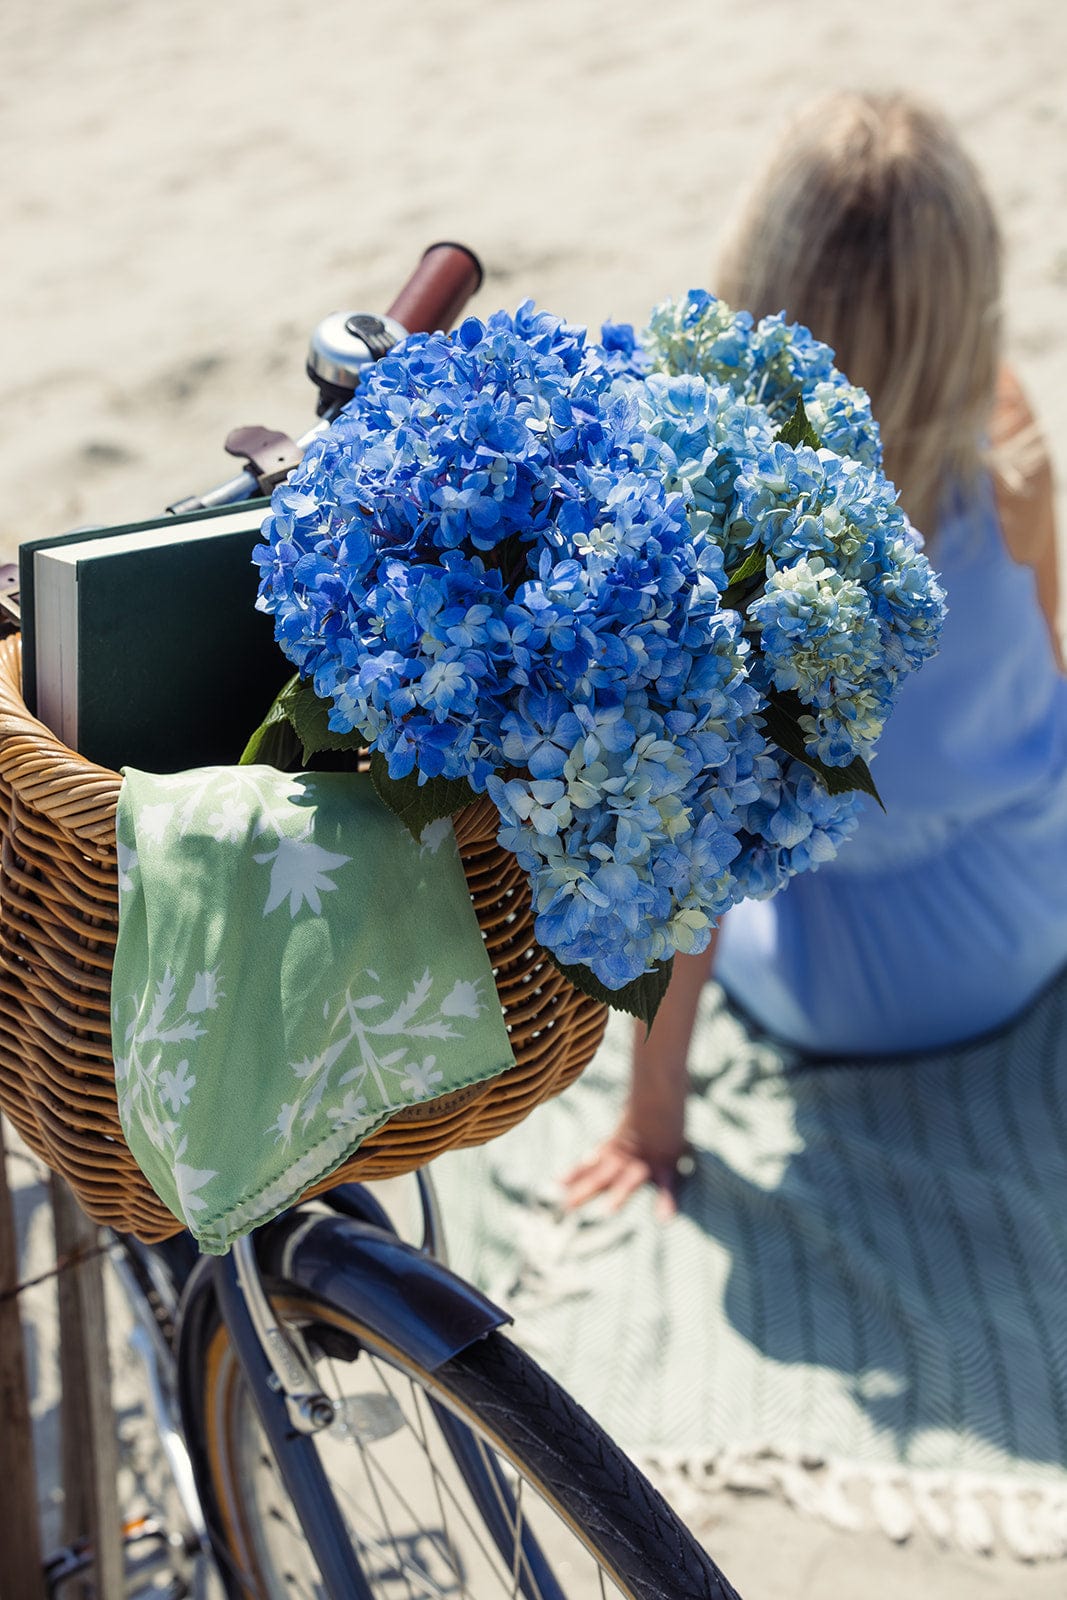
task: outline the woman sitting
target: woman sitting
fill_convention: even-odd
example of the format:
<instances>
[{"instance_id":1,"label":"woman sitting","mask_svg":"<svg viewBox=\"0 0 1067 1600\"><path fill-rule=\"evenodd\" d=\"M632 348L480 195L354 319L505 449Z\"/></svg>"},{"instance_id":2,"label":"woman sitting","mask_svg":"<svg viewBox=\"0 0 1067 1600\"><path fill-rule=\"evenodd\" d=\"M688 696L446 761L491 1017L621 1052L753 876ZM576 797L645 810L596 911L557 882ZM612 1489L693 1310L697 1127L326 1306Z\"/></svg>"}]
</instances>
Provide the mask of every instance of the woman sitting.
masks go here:
<instances>
[{"instance_id":1,"label":"woman sitting","mask_svg":"<svg viewBox=\"0 0 1067 1600\"><path fill-rule=\"evenodd\" d=\"M686 1065L697 1001L712 968L727 994L761 1028L805 1052L839 1057L941 1048L997 1028L1025 1007L1067 960L1067 691L1057 630L1057 556L1050 466L1019 383L1000 359L1000 241L993 213L979 176L944 120L898 96L843 95L810 109L786 134L727 251L717 285L725 301L759 316L783 309L835 349L837 366L868 391L883 437L887 469L946 589L949 610L939 656L908 681L878 747L873 773L886 809L867 801L858 831L833 862L797 878L770 900L743 902L724 918L716 950L678 959L669 992L649 1037L636 1032L631 1090L617 1130L566 1182L573 1206L605 1190L618 1204L647 1179L656 1184L669 1211L684 1140Z\"/></svg>"},{"instance_id":2,"label":"woman sitting","mask_svg":"<svg viewBox=\"0 0 1067 1600\"><path fill-rule=\"evenodd\" d=\"M1024 1558L1067 1555L1067 753L1067 691L1056 634L1057 568L1049 465L1018 383L1000 359L999 233L981 180L944 120L903 98L843 94L808 110L790 127L748 206L716 282L725 300L760 315L783 309L836 349L838 367L870 392L892 476L948 593L941 653L905 683L872 765L886 812L866 800L857 831L835 860L793 879L776 897L729 911L713 956L681 957L649 1037L613 1014L604 1046L581 1080L525 1126L442 1172L462 1266L510 1301L521 1337L632 1453L666 1472L682 1509L746 1593L746 1553L758 1545L763 1574L781 1543L783 1592L795 1592L796 1573L842 1564L840 1593L895 1594L929 1577L921 1544L881 1571L835 1547L773 1503L775 1494L844 1528L872 1519L899 1540L914 1533L970 1553L1003 1547ZM619 1096L626 1104L614 1133L569 1173L564 1213L545 1179L583 1155ZM679 1213L667 1228L645 1225L650 1205ZM724 1505L724 1486L749 1497Z\"/></svg>"}]
</instances>

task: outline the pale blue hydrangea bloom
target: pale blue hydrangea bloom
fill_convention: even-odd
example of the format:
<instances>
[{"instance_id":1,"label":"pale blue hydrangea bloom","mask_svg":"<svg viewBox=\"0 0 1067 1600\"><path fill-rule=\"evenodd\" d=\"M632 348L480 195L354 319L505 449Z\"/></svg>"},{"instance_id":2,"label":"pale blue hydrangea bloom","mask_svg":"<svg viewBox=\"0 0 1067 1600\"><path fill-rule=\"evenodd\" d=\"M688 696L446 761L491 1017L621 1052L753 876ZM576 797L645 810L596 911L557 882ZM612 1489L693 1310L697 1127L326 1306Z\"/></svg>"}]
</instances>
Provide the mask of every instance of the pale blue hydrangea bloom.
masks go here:
<instances>
[{"instance_id":1,"label":"pale blue hydrangea bloom","mask_svg":"<svg viewBox=\"0 0 1067 1600\"><path fill-rule=\"evenodd\" d=\"M778 315L757 324L700 290L688 295L655 308L645 339L657 372L645 382L641 417L660 443L660 470L685 499L695 538L712 541L723 553L728 574L756 550L764 556L764 581L744 594L745 631L753 646L748 675L762 697L773 691L800 702L799 728L812 755L828 766L844 767L870 754L898 691L900 678L934 651L945 599L880 467L881 447L867 398L833 368L833 351ZM851 793L831 796L808 769L768 742L756 767L762 799L743 813L740 854L732 869L741 894L772 893L792 872L819 865L854 825L858 802ZM799 399L823 447L791 446L776 439Z\"/></svg>"},{"instance_id":2,"label":"pale blue hydrangea bloom","mask_svg":"<svg viewBox=\"0 0 1067 1600\"><path fill-rule=\"evenodd\" d=\"M866 392L852 385L833 365L833 351L799 324L787 324L783 314L765 317L756 325L748 311L735 312L704 290L690 290L686 296L663 302L654 309L643 339L655 370L673 374L691 374L730 388L736 395L764 408L770 421L779 426L788 420L798 399L802 399L815 432L826 447L876 468L882 464L881 443Z\"/></svg>"}]
</instances>

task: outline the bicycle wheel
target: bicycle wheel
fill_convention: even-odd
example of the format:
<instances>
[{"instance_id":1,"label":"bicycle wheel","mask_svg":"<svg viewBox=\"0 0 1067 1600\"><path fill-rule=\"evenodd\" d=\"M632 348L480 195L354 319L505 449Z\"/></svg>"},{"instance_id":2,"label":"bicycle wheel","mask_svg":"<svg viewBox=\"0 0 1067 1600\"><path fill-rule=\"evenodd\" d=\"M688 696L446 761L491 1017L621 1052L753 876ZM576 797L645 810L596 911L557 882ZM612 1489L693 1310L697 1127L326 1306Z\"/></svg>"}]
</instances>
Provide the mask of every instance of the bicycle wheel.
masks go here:
<instances>
[{"instance_id":1,"label":"bicycle wheel","mask_svg":"<svg viewBox=\"0 0 1067 1600\"><path fill-rule=\"evenodd\" d=\"M375 1600L498 1600L599 1600L618 1595L641 1600L736 1600L735 1592L663 1499L585 1412L519 1348L500 1334L490 1334L433 1372L399 1349L387 1347L354 1309L323 1301L294 1284L278 1284L269 1294L276 1316L302 1342L335 1409L335 1424L313 1436L321 1465L348 1529L352 1557ZM202 1351L190 1368L199 1372L199 1399L192 1409L201 1437L191 1443L207 1480L202 1491L228 1585L243 1600L328 1596L288 1498L226 1328L216 1317L206 1323Z\"/></svg>"}]
</instances>

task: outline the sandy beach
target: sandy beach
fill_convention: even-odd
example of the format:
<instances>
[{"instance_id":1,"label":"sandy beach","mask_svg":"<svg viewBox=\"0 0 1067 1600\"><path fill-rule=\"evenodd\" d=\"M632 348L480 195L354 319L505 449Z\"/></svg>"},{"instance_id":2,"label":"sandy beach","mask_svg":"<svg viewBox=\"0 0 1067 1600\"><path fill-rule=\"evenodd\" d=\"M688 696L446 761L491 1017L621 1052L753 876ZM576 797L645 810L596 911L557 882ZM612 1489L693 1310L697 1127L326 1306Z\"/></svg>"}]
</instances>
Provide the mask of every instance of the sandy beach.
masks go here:
<instances>
[{"instance_id":1,"label":"sandy beach","mask_svg":"<svg viewBox=\"0 0 1067 1600\"><path fill-rule=\"evenodd\" d=\"M1067 471L1059 443L1067 434L1067 395L1061 380L1067 287L1066 16L1048 0L1025 0L1009 9L990 0L858 10L842 0L801 8L782 0L728 7L713 0L572 0L445 0L400 8L375 0L294 9L275 0L178 0L164 8L128 0L11 0L0 21L6 85L0 115L4 155L6 320L0 395L0 554L8 558L19 541L83 521L138 518L228 474L221 440L245 420L300 432L312 409L302 363L308 332L321 315L341 305L383 310L430 241L457 237L482 255L487 277L473 309L513 307L523 296L575 321L642 320L656 299L707 281L722 226L792 106L833 85L908 86L950 112L986 174L1008 237L1008 344Z\"/></svg>"},{"instance_id":2,"label":"sandy beach","mask_svg":"<svg viewBox=\"0 0 1067 1600\"><path fill-rule=\"evenodd\" d=\"M482 257L486 280L470 309L484 314L527 298L576 322L643 321L655 301L696 284L713 287L712 264L725 224L791 108L835 86L907 87L951 115L986 176L1007 237L1007 348L1045 426L1057 469L1061 537L1067 518L1067 9L1048 0L899 0L891 7L757 0L729 7L717 0L410 0L320 0L313 8L266 0L51 0L9 0L0 11L0 184L4 197L4 332L0 387L0 562L14 560L19 542L82 524L142 519L232 473L221 442L236 424L258 422L299 434L314 417L303 361L310 328L336 307L383 311L430 242L458 238ZM1067 1589L1067 1566L949 1553L931 1540L895 1550L884 1538L836 1533L781 1507L733 1497L707 1532L709 1544L750 1600L844 1599L914 1592L949 1600L1052 1600ZM27 1296L44 1500L54 1491L54 1339L48 1294ZM49 1250L38 1170L22 1156L11 1164L25 1226L26 1272L40 1270ZM131 1496L153 1477L135 1388L121 1393Z\"/></svg>"}]
</instances>

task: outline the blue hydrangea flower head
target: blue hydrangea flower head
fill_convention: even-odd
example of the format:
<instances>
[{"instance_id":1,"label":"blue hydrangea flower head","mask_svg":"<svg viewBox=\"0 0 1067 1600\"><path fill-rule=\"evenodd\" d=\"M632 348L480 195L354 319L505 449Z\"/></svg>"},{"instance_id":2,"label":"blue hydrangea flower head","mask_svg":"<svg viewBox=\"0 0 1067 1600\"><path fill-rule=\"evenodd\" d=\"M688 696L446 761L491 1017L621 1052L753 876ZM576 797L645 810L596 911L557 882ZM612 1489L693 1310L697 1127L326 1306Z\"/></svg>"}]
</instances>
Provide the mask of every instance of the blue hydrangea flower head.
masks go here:
<instances>
[{"instance_id":1,"label":"blue hydrangea flower head","mask_svg":"<svg viewBox=\"0 0 1067 1600\"><path fill-rule=\"evenodd\" d=\"M944 599L880 469L880 446L865 396L835 371L831 351L779 317L756 323L700 290L655 307L645 334L607 322L598 339L531 304L464 321L455 332L412 335L371 368L349 404L273 497L257 559L261 608L272 614L280 647L328 706L331 728L356 733L383 756L393 780L459 779L491 797L500 815L500 840L528 874L539 939L564 964L583 965L616 990L675 953L705 949L717 919L743 895L764 895L831 856L855 824L856 797L830 793L818 773L867 756L901 682L934 649ZM800 762L776 744L767 728L786 706L809 757ZM779 437L800 398L820 448Z\"/></svg>"}]
</instances>

